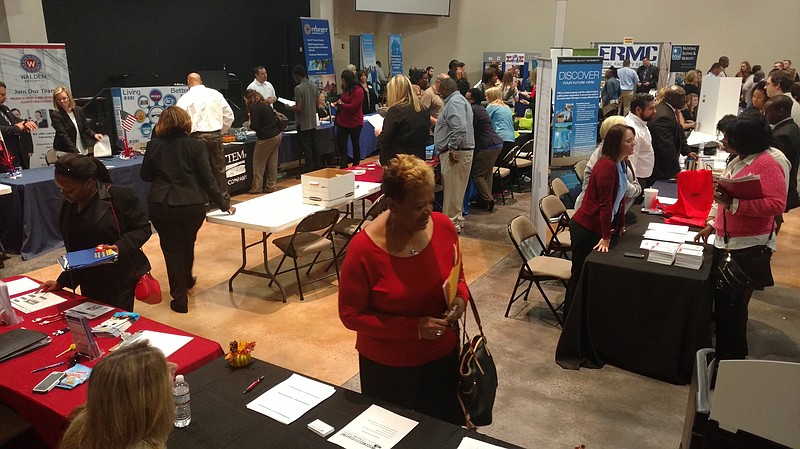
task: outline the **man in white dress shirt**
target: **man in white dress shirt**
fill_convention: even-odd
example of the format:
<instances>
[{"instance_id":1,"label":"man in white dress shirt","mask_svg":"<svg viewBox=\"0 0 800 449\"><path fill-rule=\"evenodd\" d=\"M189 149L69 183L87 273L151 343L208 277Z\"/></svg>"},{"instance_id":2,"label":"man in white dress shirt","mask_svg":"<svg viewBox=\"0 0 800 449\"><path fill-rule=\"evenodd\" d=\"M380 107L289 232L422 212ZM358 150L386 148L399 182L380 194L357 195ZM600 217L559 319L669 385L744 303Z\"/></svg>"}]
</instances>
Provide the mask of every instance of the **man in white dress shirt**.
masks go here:
<instances>
[{"instance_id":1,"label":"man in white dress shirt","mask_svg":"<svg viewBox=\"0 0 800 449\"><path fill-rule=\"evenodd\" d=\"M248 85L247 89L251 89L259 92L268 104L272 105L277 99L275 90L272 84L267 80L268 76L265 66L258 66L254 68L254 80Z\"/></svg>"},{"instance_id":2,"label":"man in white dress shirt","mask_svg":"<svg viewBox=\"0 0 800 449\"><path fill-rule=\"evenodd\" d=\"M178 99L177 106L187 111L192 123L192 131L191 135L203 143L206 148L212 172L220 190L225 198L229 199L228 187L226 175L226 166L222 143L222 134L228 131L234 120L234 114L227 101L220 92L204 86L201 77L198 73L190 73L187 78L188 92Z\"/></svg>"},{"instance_id":3,"label":"man in white dress shirt","mask_svg":"<svg viewBox=\"0 0 800 449\"><path fill-rule=\"evenodd\" d=\"M655 101L653 95L641 93L635 96L630 105L630 112L625 116L625 120L628 125L634 128L635 132L635 138L634 153L629 158L634 170L636 176L643 188L649 187L646 181L652 174L654 165L655 158L651 135L649 130L647 124L654 116L656 109Z\"/></svg>"},{"instance_id":4,"label":"man in white dress shirt","mask_svg":"<svg viewBox=\"0 0 800 449\"><path fill-rule=\"evenodd\" d=\"M634 91L639 80L639 77L636 71L630 68L631 61L627 59L623 61L623 67L618 70L617 74L620 84L621 93L620 98L621 109L620 113L624 116L629 112L631 100L633 99Z\"/></svg>"}]
</instances>

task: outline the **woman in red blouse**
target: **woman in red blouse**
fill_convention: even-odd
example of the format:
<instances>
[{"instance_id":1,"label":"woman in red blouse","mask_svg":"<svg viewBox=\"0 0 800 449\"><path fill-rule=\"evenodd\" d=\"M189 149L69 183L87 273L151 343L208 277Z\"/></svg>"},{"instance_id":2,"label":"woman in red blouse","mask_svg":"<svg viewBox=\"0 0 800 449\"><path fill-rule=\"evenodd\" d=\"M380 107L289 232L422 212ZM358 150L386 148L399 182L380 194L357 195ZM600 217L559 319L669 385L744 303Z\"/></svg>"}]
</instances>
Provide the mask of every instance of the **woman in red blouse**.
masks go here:
<instances>
[{"instance_id":1,"label":"woman in red blouse","mask_svg":"<svg viewBox=\"0 0 800 449\"><path fill-rule=\"evenodd\" d=\"M335 104L337 108L336 120L336 134L340 168L346 168L348 164L347 142L349 137L352 144L353 154L352 158L354 166L360 164L360 150L359 141L363 123L362 105L364 101L364 92L354 74L351 70L345 70L341 76L341 83L343 87L343 93Z\"/></svg>"},{"instance_id":2,"label":"woman in red blouse","mask_svg":"<svg viewBox=\"0 0 800 449\"><path fill-rule=\"evenodd\" d=\"M566 315L572 302L584 262L593 250L608 253L613 230L619 235L624 234L625 216L624 194L627 187L626 166L624 159L633 154L635 139L634 128L622 124L612 126L608 132L604 141L601 157L594 166L581 206L573 216L570 225L572 248L572 270L566 293L564 306Z\"/></svg>"},{"instance_id":3,"label":"woman in red blouse","mask_svg":"<svg viewBox=\"0 0 800 449\"><path fill-rule=\"evenodd\" d=\"M458 381L457 332L453 326L462 314L468 293L462 269L454 306L449 310L441 287L455 265L459 249L457 232L447 216L432 211L434 176L431 168L416 156L401 154L390 161L384 172L383 189L388 210L381 214L353 238L341 269L339 295L339 311L341 320L346 327L357 332L356 348L359 354L361 388L363 393L459 425L464 425L464 418L457 400L456 392Z\"/></svg>"}]
</instances>

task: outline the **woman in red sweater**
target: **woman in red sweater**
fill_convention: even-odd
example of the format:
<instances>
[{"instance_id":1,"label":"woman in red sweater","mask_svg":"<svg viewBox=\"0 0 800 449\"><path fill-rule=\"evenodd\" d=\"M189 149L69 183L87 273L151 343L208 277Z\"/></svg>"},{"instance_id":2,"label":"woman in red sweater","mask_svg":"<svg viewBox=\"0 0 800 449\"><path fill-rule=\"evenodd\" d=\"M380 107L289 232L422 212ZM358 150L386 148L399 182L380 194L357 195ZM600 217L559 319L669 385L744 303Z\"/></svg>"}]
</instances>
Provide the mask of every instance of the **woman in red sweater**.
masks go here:
<instances>
[{"instance_id":1,"label":"woman in red sweater","mask_svg":"<svg viewBox=\"0 0 800 449\"><path fill-rule=\"evenodd\" d=\"M586 189L581 206L573 216L570 225L572 248L572 270L565 297L564 310L566 317L578 284L584 260L594 250L608 253L613 231L620 236L624 233L624 221L625 209L623 201L627 183L625 158L633 154L635 139L635 130L629 126L620 124L614 126L609 130L603 143L602 156L593 167L592 174Z\"/></svg>"},{"instance_id":2,"label":"woman in red sweater","mask_svg":"<svg viewBox=\"0 0 800 449\"><path fill-rule=\"evenodd\" d=\"M355 74L349 70L345 70L340 77L343 88L341 98L334 103L337 108L336 120L336 134L340 168L346 168L348 164L347 142L349 137L352 144L353 153L352 160L354 166L360 164L360 150L359 141L363 123L362 105L364 101L364 91L360 86Z\"/></svg>"},{"instance_id":3,"label":"woman in red sweater","mask_svg":"<svg viewBox=\"0 0 800 449\"><path fill-rule=\"evenodd\" d=\"M453 326L463 312L468 292L461 269L455 302L449 309L441 287L452 270L459 252L458 234L447 216L432 211L434 177L432 168L413 155L398 154L384 170L383 187L387 209L352 239L341 269L339 288L339 314L344 326L357 332L356 348L358 353L362 393L459 425L464 425L464 418L457 400L458 368L458 334Z\"/></svg>"},{"instance_id":4,"label":"woman in red sweater","mask_svg":"<svg viewBox=\"0 0 800 449\"><path fill-rule=\"evenodd\" d=\"M720 359L744 359L748 353L746 333L749 301L754 289L762 290L768 286L774 285L770 267L771 254L776 248L774 219L784 211L787 195L786 177L780 165L769 152L772 139L772 132L764 116L760 114L743 113L725 127L723 144L736 156L731 159L721 177L738 178L749 175L759 175L763 197L756 199L736 199L719 187L715 190L714 202L705 228L698 233L694 240L706 239L712 232L716 232L715 247L715 263L720 262L727 246L732 256L750 279L750 285L735 289L724 283L716 283L714 291L716 334L715 355Z\"/></svg>"}]
</instances>

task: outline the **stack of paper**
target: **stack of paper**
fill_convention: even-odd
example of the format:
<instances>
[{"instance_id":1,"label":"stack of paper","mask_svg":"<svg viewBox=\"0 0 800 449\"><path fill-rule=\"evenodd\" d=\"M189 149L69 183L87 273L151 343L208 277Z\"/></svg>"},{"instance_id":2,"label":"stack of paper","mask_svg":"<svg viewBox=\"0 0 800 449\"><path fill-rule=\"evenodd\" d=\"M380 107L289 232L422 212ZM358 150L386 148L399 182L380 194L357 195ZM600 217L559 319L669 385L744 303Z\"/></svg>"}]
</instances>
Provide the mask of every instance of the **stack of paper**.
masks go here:
<instances>
[{"instance_id":1,"label":"stack of paper","mask_svg":"<svg viewBox=\"0 0 800 449\"><path fill-rule=\"evenodd\" d=\"M670 265L674 262L676 253L680 244L676 243L659 241L650 248L649 255L647 261L665 265Z\"/></svg>"},{"instance_id":2,"label":"stack of paper","mask_svg":"<svg viewBox=\"0 0 800 449\"><path fill-rule=\"evenodd\" d=\"M702 265L703 261L703 245L693 245L684 243L679 246L675 256L675 265L681 267L698 270Z\"/></svg>"}]
</instances>

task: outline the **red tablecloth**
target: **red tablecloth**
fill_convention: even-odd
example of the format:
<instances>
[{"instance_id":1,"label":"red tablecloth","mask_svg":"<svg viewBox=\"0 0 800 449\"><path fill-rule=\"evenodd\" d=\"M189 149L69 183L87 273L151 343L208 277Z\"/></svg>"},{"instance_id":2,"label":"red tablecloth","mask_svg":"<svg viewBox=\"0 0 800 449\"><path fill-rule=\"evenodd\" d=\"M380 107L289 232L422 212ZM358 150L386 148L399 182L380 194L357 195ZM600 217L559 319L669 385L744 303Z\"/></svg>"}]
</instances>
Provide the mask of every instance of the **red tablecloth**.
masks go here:
<instances>
[{"instance_id":1,"label":"red tablecloth","mask_svg":"<svg viewBox=\"0 0 800 449\"><path fill-rule=\"evenodd\" d=\"M31 374L32 370L68 359L71 355L64 355L56 359L56 355L65 350L72 342L72 335L68 332L59 336L52 337L52 342L47 346L28 354L0 363L0 401L15 410L33 426L46 443L52 447L56 447L69 422L67 418L74 408L86 401L87 387L85 383L71 390L56 388L46 394L32 394L32 388L52 371L63 371L67 369L66 365ZM168 360L177 364L179 374L188 373L225 354L218 343L142 317L127 330L132 333L141 329L194 337L190 342L171 355ZM55 330L66 328L66 322L62 320L42 326L31 321L36 317L51 315L87 301L84 297L64 291L60 295L67 298L66 302L29 314L17 313L25 319L22 323L12 326L0 326L0 334L22 327L46 333L51 336ZM107 354L109 349L121 340L117 338L97 338L100 348ZM93 327L111 316L111 312L91 321ZM88 362L82 361L81 363L92 368L98 360ZM14 280L20 277L10 277L4 281Z\"/></svg>"}]
</instances>

